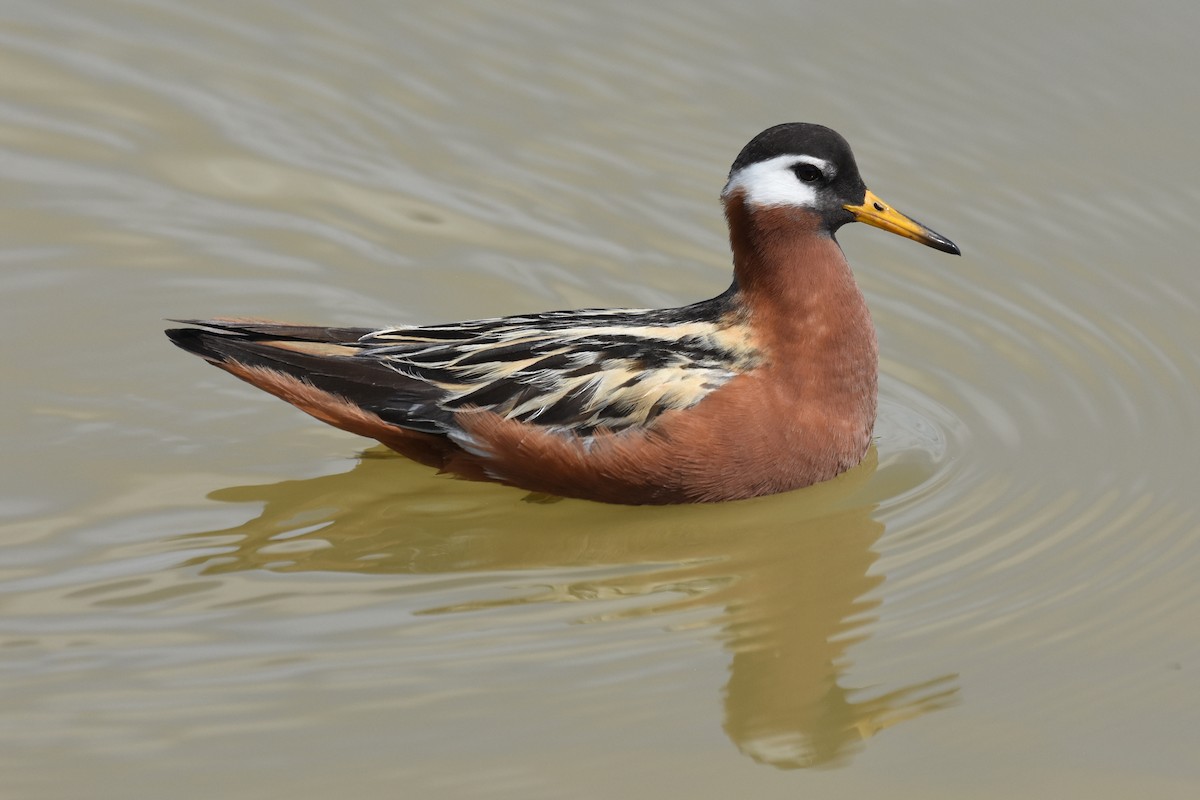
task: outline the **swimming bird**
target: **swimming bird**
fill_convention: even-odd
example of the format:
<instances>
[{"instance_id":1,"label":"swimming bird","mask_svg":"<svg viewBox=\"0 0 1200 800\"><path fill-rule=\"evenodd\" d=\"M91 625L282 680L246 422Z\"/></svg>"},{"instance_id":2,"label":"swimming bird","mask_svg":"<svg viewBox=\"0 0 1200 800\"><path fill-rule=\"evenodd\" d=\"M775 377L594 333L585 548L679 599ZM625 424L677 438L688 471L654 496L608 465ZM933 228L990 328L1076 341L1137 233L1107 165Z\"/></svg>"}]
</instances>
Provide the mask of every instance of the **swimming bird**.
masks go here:
<instances>
[{"instance_id":1,"label":"swimming bird","mask_svg":"<svg viewBox=\"0 0 1200 800\"><path fill-rule=\"evenodd\" d=\"M786 122L754 136L734 160L721 196L729 229L734 277L728 289L714 298L676 308L565 310L443 324L374 328L319 327L246 319L174 320L194 327L166 330L173 343L331 425L376 440L416 461L465 478L495 481L540 493L624 504L658 504L733 500L789 490L827 480L860 462L870 445L877 407L877 341L869 310L834 234L845 224L858 220L957 256L955 243L888 206L865 187L848 142L827 126Z\"/></svg>"}]
</instances>

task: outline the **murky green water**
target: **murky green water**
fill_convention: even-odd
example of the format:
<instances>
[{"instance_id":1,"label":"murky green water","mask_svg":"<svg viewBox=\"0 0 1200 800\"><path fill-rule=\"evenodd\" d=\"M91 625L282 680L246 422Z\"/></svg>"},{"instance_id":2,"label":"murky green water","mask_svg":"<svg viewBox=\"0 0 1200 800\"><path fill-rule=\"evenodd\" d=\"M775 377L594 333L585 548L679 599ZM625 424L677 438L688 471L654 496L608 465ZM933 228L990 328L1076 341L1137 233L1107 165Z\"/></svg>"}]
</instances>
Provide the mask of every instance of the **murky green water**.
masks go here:
<instances>
[{"instance_id":1,"label":"murky green water","mask_svg":"<svg viewBox=\"0 0 1200 800\"><path fill-rule=\"evenodd\" d=\"M1200 587L1198 276L1192 210L1200 198L1195 3L1032 3L702 4L472 3L6 0L0 4L0 295L5 401L0 407L0 795L16 797L609 797L1200 797ZM429 322L575 306L682 304L723 290L730 270L717 196L732 156L760 128L790 119L824 122L848 136L871 188L963 245L957 260L857 225L840 236L874 310L884 356L877 448L864 466L823 487L738 504L653 509L529 502L519 490L449 480L316 422L173 349L160 333L163 317L242 315L344 324Z\"/></svg>"}]
</instances>

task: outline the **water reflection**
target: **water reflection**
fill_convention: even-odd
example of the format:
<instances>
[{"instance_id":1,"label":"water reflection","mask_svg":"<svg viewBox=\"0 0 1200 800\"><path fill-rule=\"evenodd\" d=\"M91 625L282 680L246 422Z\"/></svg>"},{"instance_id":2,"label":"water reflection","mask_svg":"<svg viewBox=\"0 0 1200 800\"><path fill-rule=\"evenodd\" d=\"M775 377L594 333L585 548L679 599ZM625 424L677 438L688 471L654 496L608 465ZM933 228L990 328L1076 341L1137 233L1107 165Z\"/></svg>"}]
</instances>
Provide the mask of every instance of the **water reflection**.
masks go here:
<instances>
[{"instance_id":1,"label":"water reflection","mask_svg":"<svg viewBox=\"0 0 1200 800\"><path fill-rule=\"evenodd\" d=\"M868 635L884 577L868 573L877 556L872 547L884 530L860 490L874 472L874 460L831 483L798 493L722 505L667 508L626 508L531 497L517 503L515 490L442 479L377 449L369 451L350 472L305 480L229 488L213 493L214 500L264 503L259 516L235 528L189 535L188 544L222 545L223 553L194 561L206 575L260 569L282 572L332 571L381 575L523 573L524 592L480 599L476 590L460 603L423 608L425 614L454 613L519 604L581 602L600 609L585 621L598 622L633 616L661 615L669 628L688 609L711 609L732 663L724 694L724 729L739 749L755 760L783 768L839 765L881 729L953 704L958 693L953 673L892 690L848 686L848 648ZM604 603L615 598L641 598L637 603Z\"/></svg>"}]
</instances>

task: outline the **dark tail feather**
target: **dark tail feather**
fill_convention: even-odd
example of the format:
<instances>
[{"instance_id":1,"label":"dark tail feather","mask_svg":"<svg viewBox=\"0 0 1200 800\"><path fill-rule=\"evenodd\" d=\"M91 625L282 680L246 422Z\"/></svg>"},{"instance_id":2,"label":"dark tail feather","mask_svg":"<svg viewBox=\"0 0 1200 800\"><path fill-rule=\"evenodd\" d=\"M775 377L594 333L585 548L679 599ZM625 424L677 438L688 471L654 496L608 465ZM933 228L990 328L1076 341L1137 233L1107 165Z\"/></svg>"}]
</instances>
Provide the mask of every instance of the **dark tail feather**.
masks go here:
<instances>
[{"instance_id":1,"label":"dark tail feather","mask_svg":"<svg viewBox=\"0 0 1200 800\"><path fill-rule=\"evenodd\" d=\"M167 321L245 335L261 338L279 340L306 341L345 344L353 344L366 335L375 331L371 328L358 328L309 326L249 319L172 319Z\"/></svg>"},{"instance_id":2,"label":"dark tail feather","mask_svg":"<svg viewBox=\"0 0 1200 800\"><path fill-rule=\"evenodd\" d=\"M242 332L231 326L222 326L223 333L193 328L167 329L165 333L175 345L218 366L231 362L243 366L267 369L294 377L370 411L391 424L428 433L444 434L453 414L439 407L441 392L433 386L401 374L378 360L367 357L311 354L274 346L269 342L289 339L252 331Z\"/></svg>"},{"instance_id":3,"label":"dark tail feather","mask_svg":"<svg viewBox=\"0 0 1200 800\"><path fill-rule=\"evenodd\" d=\"M196 328L179 328L177 329L168 329L164 332L174 344L188 352L217 363L224 362L230 355L228 349L215 346L216 340L232 338L233 337L221 336Z\"/></svg>"}]
</instances>

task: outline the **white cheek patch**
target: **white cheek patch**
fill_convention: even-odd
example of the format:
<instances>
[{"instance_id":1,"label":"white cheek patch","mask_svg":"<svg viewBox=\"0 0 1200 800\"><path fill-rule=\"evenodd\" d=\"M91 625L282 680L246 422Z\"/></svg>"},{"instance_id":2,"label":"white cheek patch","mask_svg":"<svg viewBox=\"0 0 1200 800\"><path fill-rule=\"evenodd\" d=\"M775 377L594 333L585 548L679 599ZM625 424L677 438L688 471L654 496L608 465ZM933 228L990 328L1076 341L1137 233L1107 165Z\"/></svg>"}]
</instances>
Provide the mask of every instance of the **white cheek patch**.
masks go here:
<instances>
[{"instance_id":1,"label":"white cheek patch","mask_svg":"<svg viewBox=\"0 0 1200 800\"><path fill-rule=\"evenodd\" d=\"M796 206L814 209L818 206L816 185L800 181L792 169L798 163L811 164L823 172L827 177L831 176L832 165L826 160L813 157L788 154L779 156L743 167L731 176L722 193L722 198L740 190L749 204L760 207L787 206Z\"/></svg>"}]
</instances>

